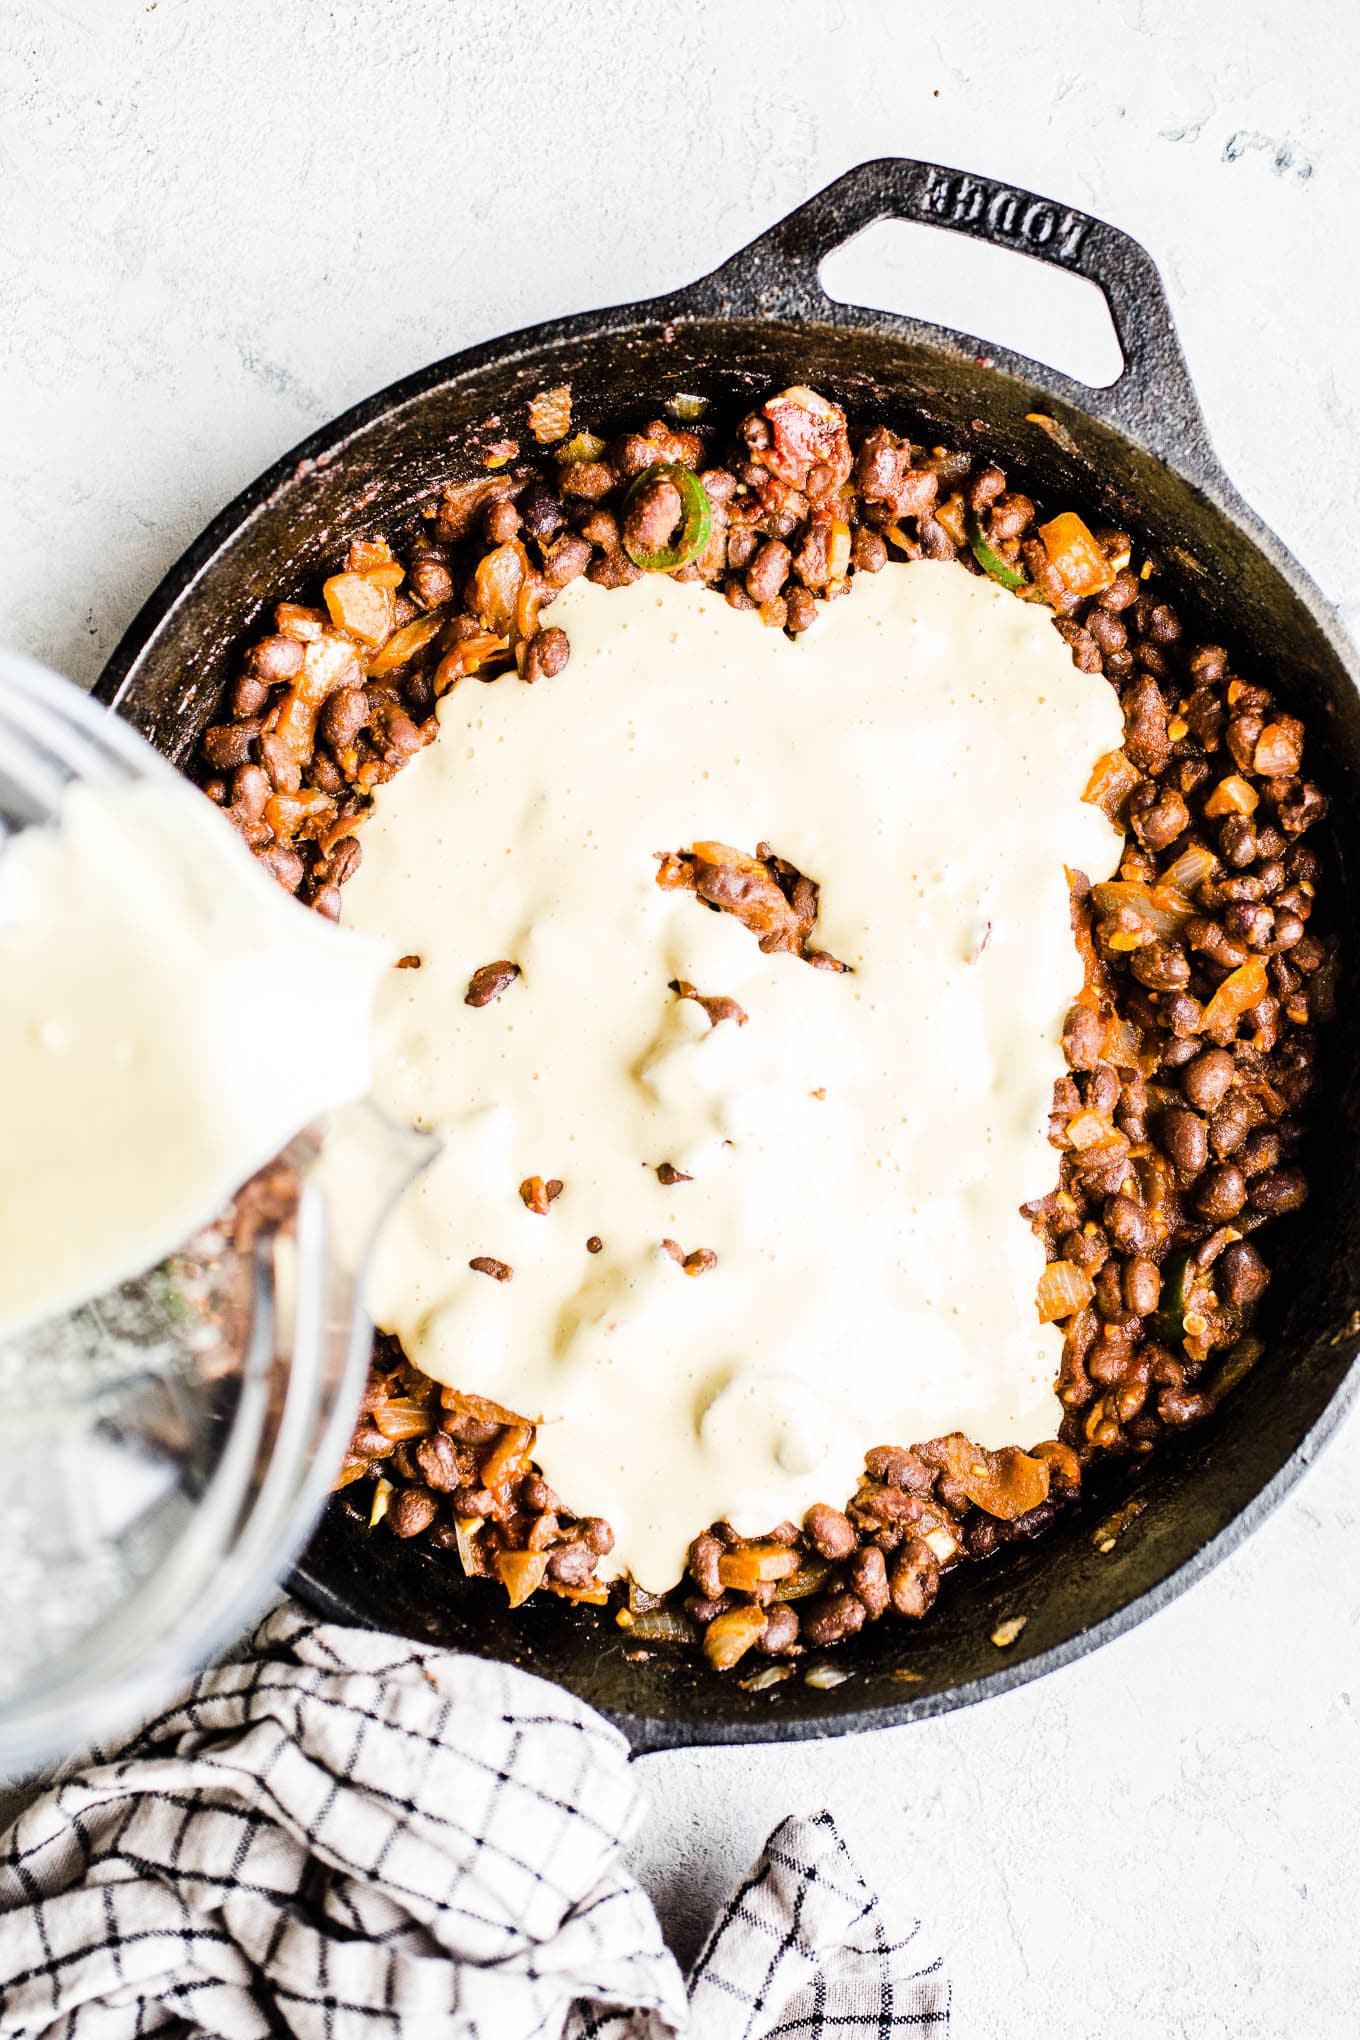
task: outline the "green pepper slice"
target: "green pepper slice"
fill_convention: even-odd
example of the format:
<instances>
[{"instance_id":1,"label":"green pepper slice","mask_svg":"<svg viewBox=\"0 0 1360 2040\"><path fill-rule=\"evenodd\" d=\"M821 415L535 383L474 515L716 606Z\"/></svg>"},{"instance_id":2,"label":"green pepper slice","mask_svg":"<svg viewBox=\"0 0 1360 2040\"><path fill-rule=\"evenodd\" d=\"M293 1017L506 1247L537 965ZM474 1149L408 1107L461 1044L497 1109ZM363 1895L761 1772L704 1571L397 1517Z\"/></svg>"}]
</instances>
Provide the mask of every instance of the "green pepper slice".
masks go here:
<instances>
[{"instance_id":1,"label":"green pepper slice","mask_svg":"<svg viewBox=\"0 0 1360 2040\"><path fill-rule=\"evenodd\" d=\"M984 535L980 521L975 512L969 512L966 527L969 543L975 559L987 575L1009 591L1016 592L1029 585L1027 576L1010 565L990 544Z\"/></svg>"},{"instance_id":2,"label":"green pepper slice","mask_svg":"<svg viewBox=\"0 0 1360 2040\"><path fill-rule=\"evenodd\" d=\"M637 566L648 572L673 572L700 556L708 546L712 531L712 507L706 491L696 475L681 463L656 462L637 476L624 497L620 521L624 549ZM656 551L646 551L630 546L626 535L629 510L645 489L658 480L670 481L681 497L682 521L678 540Z\"/></svg>"},{"instance_id":3,"label":"green pepper slice","mask_svg":"<svg viewBox=\"0 0 1360 2040\"><path fill-rule=\"evenodd\" d=\"M1198 1272L1189 1252L1180 1252L1172 1257L1163 1267L1161 1296L1154 1322L1158 1340L1178 1354L1184 1350L1185 1319Z\"/></svg>"}]
</instances>

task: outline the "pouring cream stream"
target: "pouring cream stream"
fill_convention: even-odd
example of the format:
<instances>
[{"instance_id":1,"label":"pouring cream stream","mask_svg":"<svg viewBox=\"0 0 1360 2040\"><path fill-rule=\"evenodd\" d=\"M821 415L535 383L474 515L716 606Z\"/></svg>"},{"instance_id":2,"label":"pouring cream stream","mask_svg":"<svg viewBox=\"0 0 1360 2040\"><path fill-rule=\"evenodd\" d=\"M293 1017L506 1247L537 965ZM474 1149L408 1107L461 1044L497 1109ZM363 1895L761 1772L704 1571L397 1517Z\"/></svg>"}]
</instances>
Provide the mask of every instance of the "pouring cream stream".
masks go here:
<instances>
[{"instance_id":1,"label":"pouring cream stream","mask_svg":"<svg viewBox=\"0 0 1360 2040\"><path fill-rule=\"evenodd\" d=\"M370 1089L373 995L392 958L387 944L340 931L287 898L198 791L167 777L120 784L67 786L58 825L27 827L0 845L0 1335L73 1307L155 1264L219 1211L241 1184L309 1123Z\"/></svg>"}]
</instances>

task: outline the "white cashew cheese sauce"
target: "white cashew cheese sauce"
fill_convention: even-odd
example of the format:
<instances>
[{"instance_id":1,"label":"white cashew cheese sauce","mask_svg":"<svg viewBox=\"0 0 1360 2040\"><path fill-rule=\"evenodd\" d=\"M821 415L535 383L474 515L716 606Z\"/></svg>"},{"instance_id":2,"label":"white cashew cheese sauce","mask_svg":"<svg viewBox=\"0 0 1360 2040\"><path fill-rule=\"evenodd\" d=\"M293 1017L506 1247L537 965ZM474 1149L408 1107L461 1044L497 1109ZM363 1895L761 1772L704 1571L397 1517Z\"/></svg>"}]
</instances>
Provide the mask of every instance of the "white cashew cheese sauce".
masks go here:
<instances>
[{"instance_id":1,"label":"white cashew cheese sauce","mask_svg":"<svg viewBox=\"0 0 1360 2040\"><path fill-rule=\"evenodd\" d=\"M214 1216L243 1183L325 1110L363 1096L369 1088L374 990L391 965L391 947L340 931L290 899L255 861L225 820L191 786L148 782L114 786L72 785L55 827L28 827L0 845L0 1335L72 1307L153 1266Z\"/></svg>"},{"instance_id":2,"label":"white cashew cheese sauce","mask_svg":"<svg viewBox=\"0 0 1360 2040\"><path fill-rule=\"evenodd\" d=\"M864 576L794 645L710 593L655 577L613 593L578 581L549 612L571 638L570 665L551 681L463 682L439 704L440 738L379 792L344 918L422 962L390 974L379 997L375 1094L391 1113L442 1135L444 1153L406 1195L379 1246L370 1289L374 1315L425 1372L541 1420L535 1457L570 1510L606 1516L617 1538L608 1566L660 1591L681 1577L688 1541L715 1518L752 1535L854 1491L867 1447L962 1431L981 1444L1034 1443L1057 1432L1060 1334L1036 1317L1043 1252L1017 1207L1054 1187L1057 1161L1045 1135L1065 1013L1083 978L1071 930L1065 866L1108 878L1123 839L1082 793L1096 759L1121 742L1122 714L1106 681L1077 671L1048 614L955 567L919 563ZM767 956L737 919L656 884L656 853L708 841L771 847L821 886L814 943L853 967L841 975L785 954ZM489 1007L463 1003L472 972L505 958L523 974ZM740 1002L748 1022L718 1021L667 989L674 979ZM545 1217L527 1210L517 1190L532 1175L566 1186ZM662 1247L714 1251L717 1266L691 1276ZM469 1268L482 1255L511 1265L508 1282ZM664 1188L655 1171L667 1161L693 1179Z\"/></svg>"}]
</instances>

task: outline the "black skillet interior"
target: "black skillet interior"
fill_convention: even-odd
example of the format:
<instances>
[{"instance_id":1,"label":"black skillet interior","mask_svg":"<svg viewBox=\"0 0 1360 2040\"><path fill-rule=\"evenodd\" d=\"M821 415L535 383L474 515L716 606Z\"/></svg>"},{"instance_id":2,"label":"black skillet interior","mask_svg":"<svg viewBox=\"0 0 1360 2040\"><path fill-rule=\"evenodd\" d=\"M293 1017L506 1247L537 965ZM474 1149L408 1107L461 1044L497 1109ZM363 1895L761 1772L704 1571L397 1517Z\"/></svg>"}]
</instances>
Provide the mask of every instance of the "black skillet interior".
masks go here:
<instances>
[{"instance_id":1,"label":"black skillet interior","mask_svg":"<svg viewBox=\"0 0 1360 2040\"><path fill-rule=\"evenodd\" d=\"M1360 706L1346 645L1319 592L1231 489L1211 453L1154 266L1141 248L1108 225L1030 195L930 165L895 160L861 165L698 285L662 299L554 322L448 359L376 396L309 440L224 511L151 597L112 658L96 693L185 765L216 710L234 651L281 595L301 594L355 535L384 532L445 483L478 472L482 448L504 435L526 440L525 402L539 388L570 381L577 420L606 430L647 417L678 391L744 409L753 393L797 381L825 390L852 414L993 456L1022 487L1049 501L1075 502L1133 531L1167 561L1168 584L1194 628L1230 643L1246 671L1257 661L1311 728L1311 763L1332 793L1332 885L1349 926L1360 859ZM568 1686L618 1719L637 1748L831 1734L932 1714L1034 1676L1130 1625L1213 1563L1269 1509L1315 1451L1354 1390L1351 1362L1360 1336L1360 1070L1346 1020L1332 1030L1328 1108L1311 1160L1316 1193L1303 1218L1277 1237L1264 1359L1210 1426L1143 1464L1118 1470L1041 1542L958 1576L924 1625L877 1624L839 1663L851 1676L828 1691L797 1677L753 1693L695 1663L632 1655L611 1621L555 1604L508 1613L490 1589L462 1584L443 1558L366 1530L343 1503L333 1504L293 1576L298 1593L329 1613L513 1661ZM1127 364L1119 383L1097 392L1003 350L917 321L832 303L819 288L818 265L831 249L883 216L923 220L1029 253L1089 276L1105 291ZM1108 1554L1095 1551L1092 1528L1126 1500L1147 1503ZM989 1641L999 1621L1027 1616L1020 1638L1004 1651ZM1062 428L1056 438L1029 418L1038 411Z\"/></svg>"}]
</instances>

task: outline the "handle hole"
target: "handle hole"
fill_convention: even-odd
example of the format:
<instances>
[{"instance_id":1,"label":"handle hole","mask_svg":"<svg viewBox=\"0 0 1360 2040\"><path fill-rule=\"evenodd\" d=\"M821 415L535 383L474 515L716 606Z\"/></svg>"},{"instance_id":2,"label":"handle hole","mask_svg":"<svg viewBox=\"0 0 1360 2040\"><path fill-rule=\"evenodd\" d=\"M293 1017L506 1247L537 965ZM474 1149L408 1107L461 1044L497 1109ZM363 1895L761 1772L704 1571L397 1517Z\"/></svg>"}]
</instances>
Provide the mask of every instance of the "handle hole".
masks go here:
<instances>
[{"instance_id":1,"label":"handle hole","mask_svg":"<svg viewBox=\"0 0 1360 2040\"><path fill-rule=\"evenodd\" d=\"M820 268L821 287L835 300L929 320L1026 354L1094 388L1107 388L1121 377L1125 364L1104 294L1090 279L1016 251L917 222L881 219L827 255Z\"/></svg>"}]
</instances>

